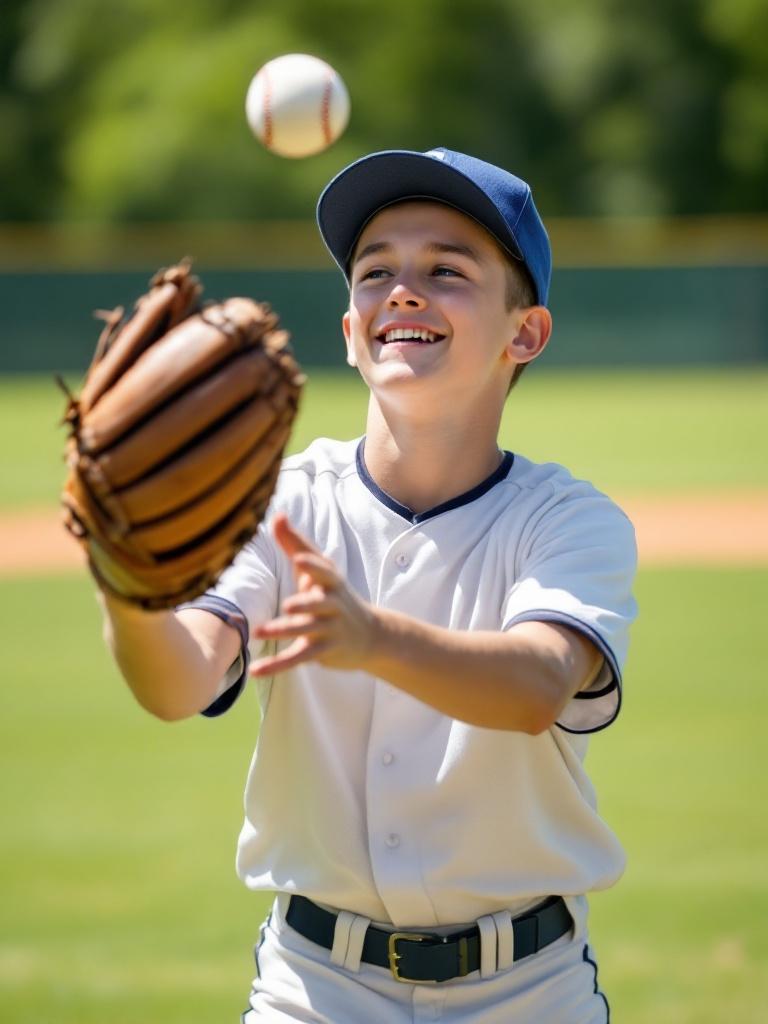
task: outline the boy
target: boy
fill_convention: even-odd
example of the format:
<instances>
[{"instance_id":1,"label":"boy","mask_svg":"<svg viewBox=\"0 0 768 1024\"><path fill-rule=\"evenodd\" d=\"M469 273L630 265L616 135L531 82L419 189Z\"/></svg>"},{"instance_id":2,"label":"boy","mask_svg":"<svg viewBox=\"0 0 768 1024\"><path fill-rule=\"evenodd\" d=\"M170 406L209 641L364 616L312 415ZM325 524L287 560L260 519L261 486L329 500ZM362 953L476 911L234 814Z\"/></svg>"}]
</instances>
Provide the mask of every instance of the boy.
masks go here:
<instances>
[{"instance_id":1,"label":"boy","mask_svg":"<svg viewBox=\"0 0 768 1024\"><path fill-rule=\"evenodd\" d=\"M587 940L585 893L612 885L624 869L621 847L594 810L594 793L582 767L588 733L606 727L619 712L621 671L633 609L634 537L630 523L609 500L556 465L538 465L498 448L496 439L506 394L524 366L539 355L549 340L550 246L527 185L507 172L469 156L440 149L425 154L399 151L372 154L343 170L326 188L317 207L321 234L350 284L350 305L342 320L348 358L371 391L365 437L353 442L318 441L286 462L268 520L211 592L171 613L141 613L105 596L108 638L124 675L141 703L160 718L220 714L231 706L250 672L258 681L263 723L246 790L246 815L238 850L238 870L247 887L278 892L257 951L258 975L243 1020L386 1024L427 1020L484 1024L602 1024L609 1016Z\"/></svg>"}]
</instances>

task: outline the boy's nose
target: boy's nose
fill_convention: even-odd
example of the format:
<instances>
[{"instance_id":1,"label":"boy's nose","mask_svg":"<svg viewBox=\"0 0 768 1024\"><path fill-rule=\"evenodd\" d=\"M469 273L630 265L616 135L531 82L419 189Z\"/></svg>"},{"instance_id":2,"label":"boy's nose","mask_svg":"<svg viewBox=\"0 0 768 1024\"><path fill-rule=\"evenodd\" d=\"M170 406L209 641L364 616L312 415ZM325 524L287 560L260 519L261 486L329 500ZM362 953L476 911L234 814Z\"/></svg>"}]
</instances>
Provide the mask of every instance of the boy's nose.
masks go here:
<instances>
[{"instance_id":1,"label":"boy's nose","mask_svg":"<svg viewBox=\"0 0 768 1024\"><path fill-rule=\"evenodd\" d=\"M426 307L426 301L423 296L410 287L404 282L398 282L392 289L387 301L388 308L392 309L403 308L402 307L420 309Z\"/></svg>"}]
</instances>

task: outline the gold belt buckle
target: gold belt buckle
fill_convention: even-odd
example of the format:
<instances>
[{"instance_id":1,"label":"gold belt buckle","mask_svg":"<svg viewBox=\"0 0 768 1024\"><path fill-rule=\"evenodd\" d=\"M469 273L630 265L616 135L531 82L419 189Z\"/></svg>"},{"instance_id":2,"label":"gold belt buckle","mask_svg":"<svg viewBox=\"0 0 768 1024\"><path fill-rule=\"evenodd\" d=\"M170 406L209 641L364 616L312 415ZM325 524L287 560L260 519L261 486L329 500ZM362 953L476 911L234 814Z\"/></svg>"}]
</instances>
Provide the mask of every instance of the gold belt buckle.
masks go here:
<instances>
[{"instance_id":1,"label":"gold belt buckle","mask_svg":"<svg viewBox=\"0 0 768 1024\"><path fill-rule=\"evenodd\" d=\"M436 939L436 935L410 932L394 932L389 934L388 943L388 957L390 969L394 979L400 982L411 984L437 984L437 980L431 979L416 980L402 975L399 970L398 964L402 956L397 950L397 943L401 941L411 941L415 942L432 941ZM469 972L468 967L468 944L466 938L460 938L459 943L459 969L456 977L466 977Z\"/></svg>"},{"instance_id":2,"label":"gold belt buckle","mask_svg":"<svg viewBox=\"0 0 768 1024\"><path fill-rule=\"evenodd\" d=\"M397 952L398 941L406 941L421 942L430 940L433 936L419 933L407 932L393 932L389 934L388 943L388 959L391 972L396 981L412 984L435 984L430 980L418 980L408 978L400 974L398 964L403 955Z\"/></svg>"}]
</instances>

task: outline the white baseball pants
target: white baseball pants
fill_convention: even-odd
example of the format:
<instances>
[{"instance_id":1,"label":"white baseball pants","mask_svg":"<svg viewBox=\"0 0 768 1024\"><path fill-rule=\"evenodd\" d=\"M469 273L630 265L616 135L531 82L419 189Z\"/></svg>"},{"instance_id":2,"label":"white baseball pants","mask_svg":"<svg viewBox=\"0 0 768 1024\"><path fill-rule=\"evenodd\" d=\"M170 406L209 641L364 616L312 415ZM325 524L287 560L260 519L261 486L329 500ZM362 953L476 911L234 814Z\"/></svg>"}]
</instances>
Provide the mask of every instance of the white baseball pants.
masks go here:
<instances>
[{"instance_id":1,"label":"white baseball pants","mask_svg":"<svg viewBox=\"0 0 768 1024\"><path fill-rule=\"evenodd\" d=\"M256 956L258 974L253 984L249 1008L241 1017L242 1024L303 1022L307 1024L490 1024L607 1024L610 1018L607 1001L598 988L596 963L584 934L567 934L536 954L509 965L499 962L504 943L495 939L482 942L482 969L461 979L438 984L417 985L396 981L388 970L359 961L366 921L349 914L340 916L333 952L318 946L291 929L283 920L288 898L279 895L268 921L262 928ZM480 930L483 938L496 929Z\"/></svg>"}]
</instances>

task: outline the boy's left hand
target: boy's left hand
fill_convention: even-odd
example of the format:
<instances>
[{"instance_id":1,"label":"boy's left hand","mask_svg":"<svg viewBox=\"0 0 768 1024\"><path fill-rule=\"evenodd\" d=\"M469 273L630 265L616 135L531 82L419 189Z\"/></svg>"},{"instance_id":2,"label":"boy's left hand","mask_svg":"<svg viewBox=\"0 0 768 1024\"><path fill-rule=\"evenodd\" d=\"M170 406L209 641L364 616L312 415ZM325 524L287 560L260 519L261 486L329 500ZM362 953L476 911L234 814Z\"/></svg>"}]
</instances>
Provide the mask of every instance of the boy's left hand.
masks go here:
<instances>
[{"instance_id":1,"label":"boy's left hand","mask_svg":"<svg viewBox=\"0 0 768 1024\"><path fill-rule=\"evenodd\" d=\"M284 515L277 515L273 526L275 538L292 561L298 590L281 604L281 615L255 628L252 635L263 640L294 640L289 646L274 655L258 659L250 667L250 674L258 677L272 675L308 661L315 661L328 667L343 669L362 668L373 646L376 630L376 611L354 593L329 559L323 555L292 527Z\"/></svg>"}]
</instances>

